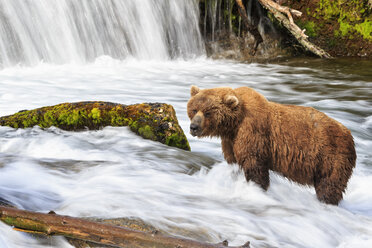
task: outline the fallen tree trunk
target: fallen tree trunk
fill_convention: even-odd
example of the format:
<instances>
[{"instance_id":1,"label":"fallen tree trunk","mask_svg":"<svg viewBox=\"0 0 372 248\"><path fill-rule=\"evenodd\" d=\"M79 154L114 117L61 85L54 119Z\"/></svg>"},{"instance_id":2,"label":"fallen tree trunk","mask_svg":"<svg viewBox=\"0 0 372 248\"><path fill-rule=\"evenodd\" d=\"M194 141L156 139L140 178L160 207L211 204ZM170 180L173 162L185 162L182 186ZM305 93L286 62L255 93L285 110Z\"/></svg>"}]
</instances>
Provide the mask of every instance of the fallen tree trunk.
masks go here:
<instances>
[{"instance_id":1,"label":"fallen tree trunk","mask_svg":"<svg viewBox=\"0 0 372 248\"><path fill-rule=\"evenodd\" d=\"M128 217L126 218L103 219L97 218L83 218L86 220L94 222L106 224L121 227L127 228L133 230L149 233L158 233L159 231L154 227L146 223L140 219L138 218ZM66 237L66 238L71 245L77 248L95 248L111 247L113 246L104 245L91 242L83 240L70 238Z\"/></svg>"},{"instance_id":2,"label":"fallen tree trunk","mask_svg":"<svg viewBox=\"0 0 372 248\"><path fill-rule=\"evenodd\" d=\"M72 130L72 131L89 129L96 130L106 126L128 126L136 133L144 138L160 142L164 144L186 150L190 150L190 146L184 133L178 122L174 108L170 105L161 103L148 103L129 105L125 105L107 102L98 102L87 102L65 103L57 105L19 112L13 115L0 117L0 126L9 126L15 128L26 128L38 125L43 128L47 128L53 126L66 130Z\"/></svg>"},{"instance_id":3,"label":"fallen tree trunk","mask_svg":"<svg viewBox=\"0 0 372 248\"><path fill-rule=\"evenodd\" d=\"M278 4L271 0L258 0L261 4L264 7L271 12L274 16L295 38L306 50L322 58L331 58L332 56L328 53L319 47L307 40L308 37L304 34L305 30L302 30L294 23L292 15L301 16L302 14L300 11L294 10L288 7L282 6ZM283 15L282 13L286 14L287 16Z\"/></svg>"},{"instance_id":4,"label":"fallen tree trunk","mask_svg":"<svg viewBox=\"0 0 372 248\"><path fill-rule=\"evenodd\" d=\"M61 235L70 238L87 241L103 245L107 245L115 247L134 247L173 248L177 247L180 248L192 247L197 248L226 248L228 245L226 241L219 244L209 244L186 239L163 235L155 233L148 233L132 230L126 228L108 225L71 217L56 215L55 213L47 214L33 212L0 206L0 220L9 225L14 226L17 230L49 235ZM242 248L248 248L250 243L246 243Z\"/></svg>"}]
</instances>

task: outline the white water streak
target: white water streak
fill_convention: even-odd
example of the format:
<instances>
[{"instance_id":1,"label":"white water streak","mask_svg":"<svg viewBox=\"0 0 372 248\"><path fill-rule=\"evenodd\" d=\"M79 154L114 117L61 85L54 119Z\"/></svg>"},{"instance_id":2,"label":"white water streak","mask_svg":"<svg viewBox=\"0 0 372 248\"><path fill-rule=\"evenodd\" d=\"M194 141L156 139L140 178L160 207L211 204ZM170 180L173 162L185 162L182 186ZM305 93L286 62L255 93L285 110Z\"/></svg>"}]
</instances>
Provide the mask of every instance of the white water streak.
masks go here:
<instances>
[{"instance_id":1,"label":"white water streak","mask_svg":"<svg viewBox=\"0 0 372 248\"><path fill-rule=\"evenodd\" d=\"M130 56L140 59L168 59L178 57L188 58L203 55L204 49L198 26L198 14L197 1L193 0L139 0L4 0L0 0L0 62L4 68L15 64L34 65L41 61L60 64L70 62L83 63L94 60L98 56L106 55L121 59Z\"/></svg>"}]
</instances>

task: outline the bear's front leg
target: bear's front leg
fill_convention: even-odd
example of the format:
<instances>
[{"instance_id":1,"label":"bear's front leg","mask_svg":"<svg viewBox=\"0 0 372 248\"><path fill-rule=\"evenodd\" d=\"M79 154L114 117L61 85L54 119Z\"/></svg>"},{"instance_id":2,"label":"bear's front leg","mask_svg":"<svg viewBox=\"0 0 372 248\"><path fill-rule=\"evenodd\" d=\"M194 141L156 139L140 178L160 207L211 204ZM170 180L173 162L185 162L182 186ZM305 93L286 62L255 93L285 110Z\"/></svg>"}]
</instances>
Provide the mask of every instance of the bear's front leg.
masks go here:
<instances>
[{"instance_id":1,"label":"bear's front leg","mask_svg":"<svg viewBox=\"0 0 372 248\"><path fill-rule=\"evenodd\" d=\"M269 170L267 164L264 160L256 158L255 156L247 156L242 162L241 164L239 163L245 174L246 180L249 181L251 180L261 186L265 191L268 189L270 182L269 174Z\"/></svg>"},{"instance_id":2,"label":"bear's front leg","mask_svg":"<svg viewBox=\"0 0 372 248\"><path fill-rule=\"evenodd\" d=\"M224 157L228 164L236 163L237 162L235 157L234 154L233 147L233 143L230 139L222 138L222 142L221 142L223 154L224 154Z\"/></svg>"}]
</instances>

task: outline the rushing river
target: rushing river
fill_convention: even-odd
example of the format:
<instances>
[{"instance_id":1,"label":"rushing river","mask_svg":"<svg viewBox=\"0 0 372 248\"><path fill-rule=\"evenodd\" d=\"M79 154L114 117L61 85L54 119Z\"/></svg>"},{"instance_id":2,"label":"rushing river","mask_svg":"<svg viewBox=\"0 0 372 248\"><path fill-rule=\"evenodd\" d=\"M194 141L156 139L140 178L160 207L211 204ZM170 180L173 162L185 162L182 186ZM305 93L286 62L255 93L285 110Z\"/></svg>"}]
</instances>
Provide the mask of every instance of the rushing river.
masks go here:
<instances>
[{"instance_id":1,"label":"rushing river","mask_svg":"<svg viewBox=\"0 0 372 248\"><path fill-rule=\"evenodd\" d=\"M137 217L167 233L213 243L227 239L231 245L241 245L250 240L253 247L358 247L372 247L372 62L361 60L309 60L295 59L274 64L241 64L228 61L214 61L203 58L205 53L204 44L199 28L198 0L0 0L0 116L9 115L22 110L68 102L96 100L130 104L146 102L164 102L174 105L181 125L189 139L192 151L188 152L143 139L133 133L126 127L107 127L98 131L69 132L53 127L46 129L39 128L19 129L0 127L0 200L6 200L19 208L42 212L53 210L59 214L81 217L113 218L120 217ZM276 174L271 174L271 186L266 193L253 183L247 183L238 167L229 165L224 161L219 139L197 139L188 134L189 121L185 111L191 84L204 88L223 86L237 87L246 86L255 88L270 100L282 103L311 106L323 111L350 128L355 139L358 156L357 164L345 195L339 206L330 206L319 202L312 187L300 186ZM71 247L63 237L37 238L15 231L0 221L0 248L47 247Z\"/></svg>"},{"instance_id":2,"label":"rushing river","mask_svg":"<svg viewBox=\"0 0 372 248\"><path fill-rule=\"evenodd\" d=\"M233 245L240 245L248 241L255 247L372 247L372 62L360 60L293 60L275 64L242 64L226 61L213 61L204 59L165 61L139 61L134 59L116 60L109 57L100 57L93 63L83 65L71 64L60 65L40 64L35 67L11 67L0 70L0 115L8 115L18 111L66 102L98 100L130 104L144 102L163 102L171 104L175 107L179 121L189 140L193 151L189 152L169 147L137 136L126 127L108 127L98 131L69 132L54 128L43 129L36 127L23 130L0 126L0 197L23 209L45 212L53 210L60 214L83 217L111 218L116 217L138 217L160 229L173 234L210 242L219 242L226 239ZM271 174L271 186L266 193L253 183L246 183L243 175L236 166L229 165L224 161L218 139L197 139L188 134L189 121L186 112L186 105L189 98L189 89L192 84L205 88L224 86L236 87L245 86L253 87L272 101L316 107L341 122L351 130L355 140L358 157L357 164L345 195L339 206L331 206L319 202L312 187L300 186L276 174ZM15 231L0 222L0 247L71 247L63 238L39 239Z\"/></svg>"}]
</instances>

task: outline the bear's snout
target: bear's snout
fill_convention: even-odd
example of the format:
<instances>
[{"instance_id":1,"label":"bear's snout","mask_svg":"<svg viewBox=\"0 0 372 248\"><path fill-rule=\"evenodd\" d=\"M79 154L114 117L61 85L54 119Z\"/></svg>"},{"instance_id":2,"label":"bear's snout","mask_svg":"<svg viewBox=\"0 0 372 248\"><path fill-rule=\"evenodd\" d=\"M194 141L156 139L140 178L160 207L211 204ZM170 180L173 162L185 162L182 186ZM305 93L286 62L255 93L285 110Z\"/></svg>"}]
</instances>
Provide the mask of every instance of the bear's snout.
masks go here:
<instances>
[{"instance_id":1,"label":"bear's snout","mask_svg":"<svg viewBox=\"0 0 372 248\"><path fill-rule=\"evenodd\" d=\"M202 132L202 127L201 125L202 121L202 117L200 115L196 115L191 121L190 128L190 134L193 136L200 136Z\"/></svg>"},{"instance_id":2,"label":"bear's snout","mask_svg":"<svg viewBox=\"0 0 372 248\"><path fill-rule=\"evenodd\" d=\"M199 126L195 124L191 124L190 127L190 131L193 136L197 136L195 135L199 129Z\"/></svg>"}]
</instances>

